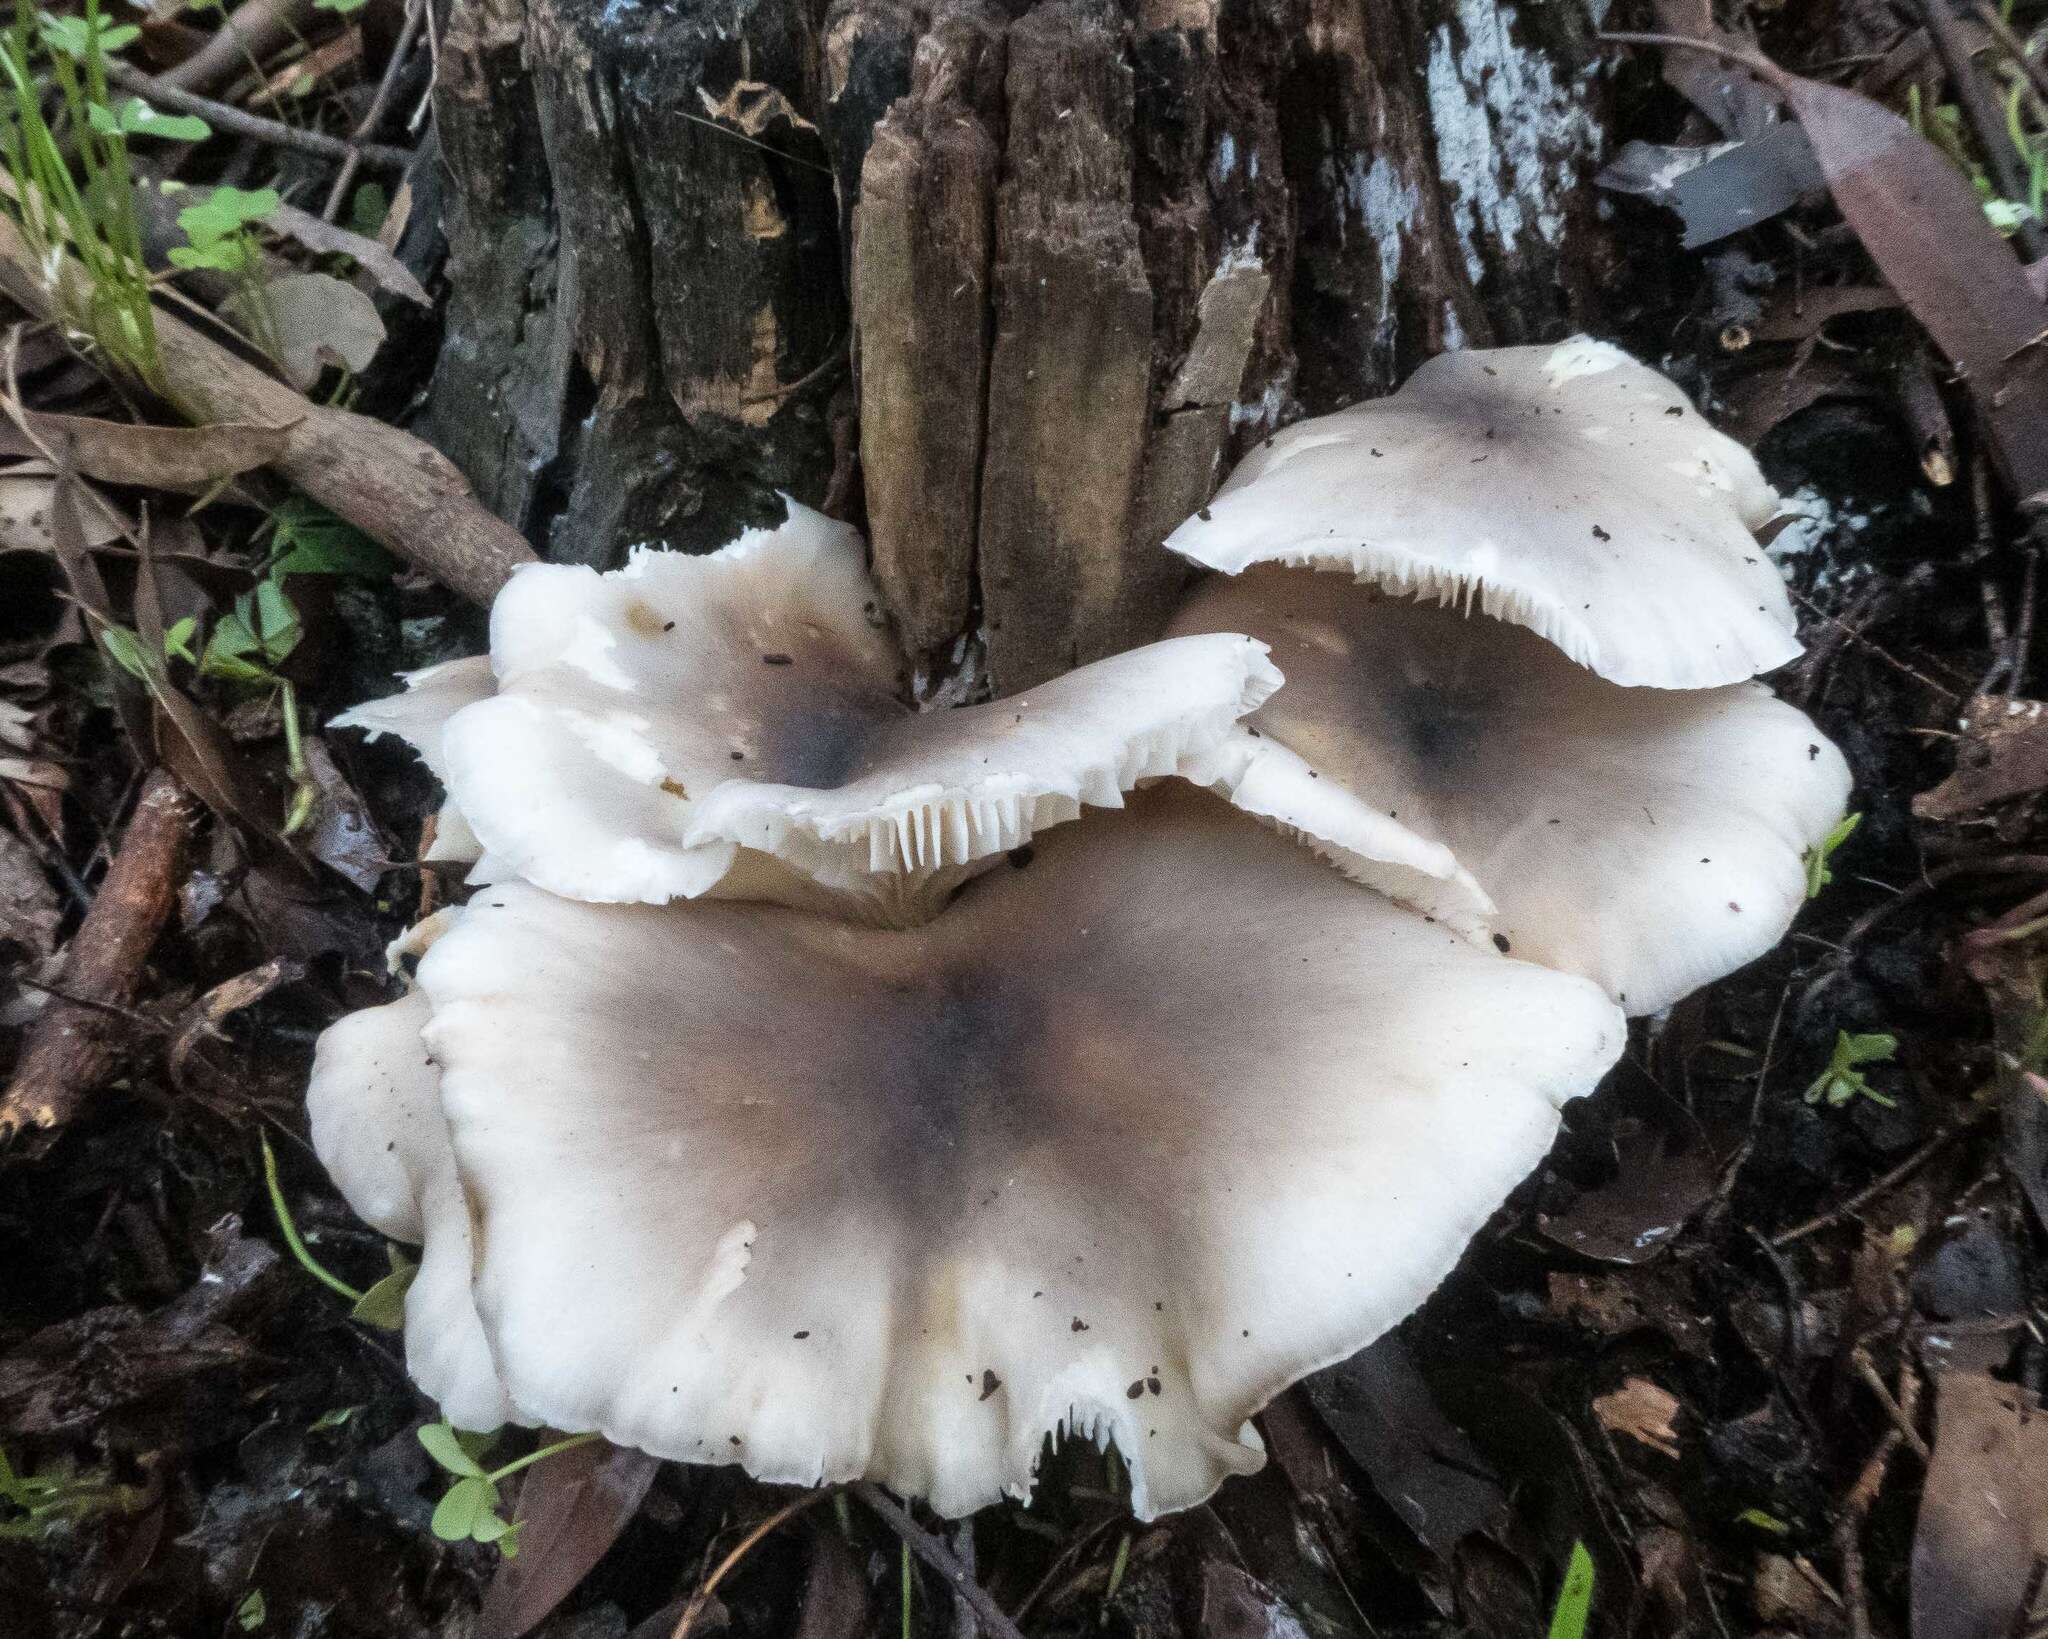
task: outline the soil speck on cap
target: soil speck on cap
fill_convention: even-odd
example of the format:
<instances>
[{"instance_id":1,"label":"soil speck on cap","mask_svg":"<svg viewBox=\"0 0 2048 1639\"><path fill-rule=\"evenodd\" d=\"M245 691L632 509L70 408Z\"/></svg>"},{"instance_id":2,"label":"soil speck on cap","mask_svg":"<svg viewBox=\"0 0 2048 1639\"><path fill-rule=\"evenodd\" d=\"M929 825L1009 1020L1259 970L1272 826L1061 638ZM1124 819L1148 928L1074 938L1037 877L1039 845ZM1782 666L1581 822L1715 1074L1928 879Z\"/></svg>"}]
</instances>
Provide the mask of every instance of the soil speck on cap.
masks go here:
<instances>
[{"instance_id":1,"label":"soil speck on cap","mask_svg":"<svg viewBox=\"0 0 2048 1639\"><path fill-rule=\"evenodd\" d=\"M994 1395L1002 1386L1002 1380L991 1370L985 1369L982 1375L979 1401L984 1402Z\"/></svg>"},{"instance_id":2,"label":"soil speck on cap","mask_svg":"<svg viewBox=\"0 0 2048 1639\"><path fill-rule=\"evenodd\" d=\"M1509 953L1511 946L1509 939L1503 934L1495 933L1492 938L1497 950L1503 954Z\"/></svg>"},{"instance_id":3,"label":"soil speck on cap","mask_svg":"<svg viewBox=\"0 0 2048 1639\"><path fill-rule=\"evenodd\" d=\"M1080 1333L1090 1329L1088 1324L1077 1316L1072 1319L1070 1330L1074 1333Z\"/></svg>"},{"instance_id":4,"label":"soil speck on cap","mask_svg":"<svg viewBox=\"0 0 2048 1639\"><path fill-rule=\"evenodd\" d=\"M793 664L793 657L787 653L775 652L773 653L765 653L762 658L764 664L772 666L787 666Z\"/></svg>"}]
</instances>

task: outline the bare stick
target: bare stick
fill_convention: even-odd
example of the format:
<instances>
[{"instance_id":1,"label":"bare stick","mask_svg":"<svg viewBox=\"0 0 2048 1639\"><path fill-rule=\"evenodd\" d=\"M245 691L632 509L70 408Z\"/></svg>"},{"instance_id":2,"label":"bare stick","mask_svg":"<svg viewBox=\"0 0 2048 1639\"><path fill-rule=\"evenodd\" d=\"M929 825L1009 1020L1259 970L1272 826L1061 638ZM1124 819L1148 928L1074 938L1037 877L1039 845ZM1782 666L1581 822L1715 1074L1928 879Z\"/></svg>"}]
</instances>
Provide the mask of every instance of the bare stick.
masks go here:
<instances>
[{"instance_id":1,"label":"bare stick","mask_svg":"<svg viewBox=\"0 0 2048 1639\"><path fill-rule=\"evenodd\" d=\"M401 29L371 102L352 135L355 150L341 165L322 211L323 220L333 221L339 211L358 168L363 145L382 119L404 65L411 55L416 36L427 11L426 0L410 0Z\"/></svg>"},{"instance_id":2,"label":"bare stick","mask_svg":"<svg viewBox=\"0 0 2048 1639\"><path fill-rule=\"evenodd\" d=\"M60 987L77 1001L52 1002L31 1026L12 1081L0 1103L0 1140L27 1128L55 1129L70 1121L116 1061L118 1044L107 1023L106 1010L124 1008L138 989L147 958L173 908L188 856L198 809L168 772L158 769L149 774L132 817L92 905L67 948Z\"/></svg>"},{"instance_id":3,"label":"bare stick","mask_svg":"<svg viewBox=\"0 0 2048 1639\"><path fill-rule=\"evenodd\" d=\"M943 1541L923 1529L905 1508L879 1486L869 1481L858 1481L850 1488L860 1500L890 1526L917 1557L945 1578L957 1595L969 1605L983 1628L994 1639L1023 1639L1022 1633Z\"/></svg>"},{"instance_id":4,"label":"bare stick","mask_svg":"<svg viewBox=\"0 0 2048 1639\"><path fill-rule=\"evenodd\" d=\"M365 163L384 169L404 169L415 157L409 150L376 143L354 143L316 130L292 126L178 88L111 57L106 62L107 78L155 107L201 117L217 129L273 146L288 148L316 157L347 163Z\"/></svg>"},{"instance_id":5,"label":"bare stick","mask_svg":"<svg viewBox=\"0 0 2048 1639\"><path fill-rule=\"evenodd\" d=\"M193 55L166 72L168 84L189 91L204 91L213 88L295 40L315 20L312 0L244 0Z\"/></svg>"},{"instance_id":6,"label":"bare stick","mask_svg":"<svg viewBox=\"0 0 2048 1639\"><path fill-rule=\"evenodd\" d=\"M833 1493L821 1488L796 1498L754 1526L724 1558L691 1596L673 1631L672 1639L687 1639L697 1619L720 1583L760 1541L784 1523Z\"/></svg>"},{"instance_id":7,"label":"bare stick","mask_svg":"<svg viewBox=\"0 0 2048 1639\"><path fill-rule=\"evenodd\" d=\"M289 430L274 469L309 496L404 559L470 600L487 605L515 568L536 558L524 537L481 505L456 467L424 441L370 418L316 403L171 313L158 309L154 318L163 391L173 406L192 423L246 422ZM47 282L16 226L0 216L0 289L39 319L63 323L66 315L89 311L90 279L72 259L61 259L55 280Z\"/></svg>"}]
</instances>

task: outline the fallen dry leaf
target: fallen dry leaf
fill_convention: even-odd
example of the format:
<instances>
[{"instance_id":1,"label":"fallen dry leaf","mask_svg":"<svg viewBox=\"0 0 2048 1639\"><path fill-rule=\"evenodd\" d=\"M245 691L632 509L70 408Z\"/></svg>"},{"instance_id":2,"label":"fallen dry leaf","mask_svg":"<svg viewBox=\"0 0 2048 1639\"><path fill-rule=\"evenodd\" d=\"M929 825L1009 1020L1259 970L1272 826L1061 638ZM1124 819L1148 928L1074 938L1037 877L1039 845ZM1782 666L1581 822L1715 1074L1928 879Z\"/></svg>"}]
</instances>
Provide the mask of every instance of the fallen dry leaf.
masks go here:
<instances>
[{"instance_id":1,"label":"fallen dry leaf","mask_svg":"<svg viewBox=\"0 0 2048 1639\"><path fill-rule=\"evenodd\" d=\"M322 254L341 254L353 259L383 290L430 309L433 300L415 276L380 242L331 223L318 216L283 203L265 217L265 224L309 249Z\"/></svg>"},{"instance_id":2,"label":"fallen dry leaf","mask_svg":"<svg viewBox=\"0 0 2048 1639\"><path fill-rule=\"evenodd\" d=\"M1674 1460L1680 1456L1677 1431L1673 1421L1680 1407L1677 1398L1646 1378L1628 1377L1620 1388L1592 1400L1592 1411L1603 1428L1614 1434L1624 1435Z\"/></svg>"},{"instance_id":3,"label":"fallen dry leaf","mask_svg":"<svg viewBox=\"0 0 2048 1639\"><path fill-rule=\"evenodd\" d=\"M269 351L292 384L302 390L312 389L329 363L340 365L357 374L368 368L386 337L385 327L370 299L352 285L325 273L296 273L273 279L248 296L238 296L225 304L234 318Z\"/></svg>"},{"instance_id":4,"label":"fallen dry leaf","mask_svg":"<svg viewBox=\"0 0 2048 1639\"><path fill-rule=\"evenodd\" d=\"M1914 797L1911 807L1918 818L1939 820L1954 819L1999 801L2048 789L2048 702L1997 696L1977 696L1970 701L1963 715L1954 771L1938 785Z\"/></svg>"},{"instance_id":5,"label":"fallen dry leaf","mask_svg":"<svg viewBox=\"0 0 2048 1639\"><path fill-rule=\"evenodd\" d=\"M661 1463L649 1454L599 1441L566 1451L531 1470L520 1489L516 1516L521 1528L519 1557L502 1561L493 1576L478 1617L478 1639L518 1639L540 1624L578 1585L634 1517Z\"/></svg>"},{"instance_id":6,"label":"fallen dry leaf","mask_svg":"<svg viewBox=\"0 0 2048 1639\"><path fill-rule=\"evenodd\" d=\"M0 422L0 453L35 458L50 450L64 469L99 481L168 490L199 491L277 459L284 451L290 428L225 422L195 427L162 427L109 421L88 417L21 411L16 423Z\"/></svg>"},{"instance_id":7,"label":"fallen dry leaf","mask_svg":"<svg viewBox=\"0 0 2048 1639\"><path fill-rule=\"evenodd\" d=\"M1710 52L1744 67L1783 99L1806 132L1835 203L1890 285L1949 361L1970 394L2004 475L2023 505L2048 505L2048 315L2016 256L1986 216L1971 184L1941 150L1888 109L1857 92L1790 73L1752 48L1713 32L1682 48ZM1616 36L1671 46L1673 37Z\"/></svg>"},{"instance_id":8,"label":"fallen dry leaf","mask_svg":"<svg viewBox=\"0 0 2048 1639\"><path fill-rule=\"evenodd\" d=\"M2032 1590L2034 1568L2048 1553L2048 1419L2032 1392L1973 1371L1950 1370L1938 1378L1936 1435L1910 1561L1913 1639L1998 1639L2030 1629L2029 1613L2020 1608Z\"/></svg>"}]
</instances>

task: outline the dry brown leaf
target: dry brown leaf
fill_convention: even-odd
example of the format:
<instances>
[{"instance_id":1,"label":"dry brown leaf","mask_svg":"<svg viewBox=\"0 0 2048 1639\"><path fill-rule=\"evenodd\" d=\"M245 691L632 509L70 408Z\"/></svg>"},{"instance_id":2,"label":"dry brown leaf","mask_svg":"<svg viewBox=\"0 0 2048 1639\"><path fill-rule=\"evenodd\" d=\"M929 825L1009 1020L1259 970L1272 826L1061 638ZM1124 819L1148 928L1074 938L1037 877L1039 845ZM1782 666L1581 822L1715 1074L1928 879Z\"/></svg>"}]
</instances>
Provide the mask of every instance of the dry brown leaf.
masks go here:
<instances>
[{"instance_id":1,"label":"dry brown leaf","mask_svg":"<svg viewBox=\"0 0 2048 1639\"><path fill-rule=\"evenodd\" d=\"M200 427L161 427L108 421L95 418L21 411L18 423L0 421L0 454L40 458L47 448L63 469L103 482L179 491L198 491L273 461L283 452L290 429L224 422Z\"/></svg>"},{"instance_id":2,"label":"dry brown leaf","mask_svg":"<svg viewBox=\"0 0 2048 1639\"><path fill-rule=\"evenodd\" d=\"M264 218L265 224L309 249L321 254L342 254L354 260L371 279L387 292L431 309L433 300L418 280L384 244L288 204L281 204Z\"/></svg>"},{"instance_id":3,"label":"dry brown leaf","mask_svg":"<svg viewBox=\"0 0 2048 1639\"><path fill-rule=\"evenodd\" d=\"M1624 1435L1674 1460L1680 1456L1677 1431L1673 1421L1681 1405L1675 1396L1643 1377L1628 1377L1620 1388L1592 1400L1592 1411L1602 1427L1613 1434Z\"/></svg>"},{"instance_id":4,"label":"dry brown leaf","mask_svg":"<svg viewBox=\"0 0 2048 1639\"><path fill-rule=\"evenodd\" d=\"M354 287L325 273L297 273L270 280L251 295L234 297L225 305L231 316L269 351L288 379L302 391L313 388L328 364L342 365L355 374L367 369L385 338L386 330L370 299Z\"/></svg>"},{"instance_id":5,"label":"dry brown leaf","mask_svg":"<svg viewBox=\"0 0 2048 1639\"><path fill-rule=\"evenodd\" d=\"M1935 787L1912 798L1913 813L1922 819L1953 820L1992 803L2048 789L2048 701L1980 695L1970 700L1962 720L1953 773Z\"/></svg>"},{"instance_id":6,"label":"dry brown leaf","mask_svg":"<svg viewBox=\"0 0 2048 1639\"><path fill-rule=\"evenodd\" d=\"M1707 51L1741 65L1782 97L1806 131L1835 203L1886 279L1957 372L1971 397L2004 475L2023 506L2048 506L2048 314L2011 249L1986 217L1974 188L1942 151L1890 110L1854 91L1791 74L1760 53L1725 36L1684 42L1684 49ZM1673 37L1617 36L1670 45Z\"/></svg>"},{"instance_id":7,"label":"dry brown leaf","mask_svg":"<svg viewBox=\"0 0 2048 1639\"><path fill-rule=\"evenodd\" d=\"M2028 1597L2036 1564L2048 1554L2048 1419L2032 1392L1977 1372L1951 1369L1938 1378L1936 1439L1923 1494L1910 1565L1913 1639L1998 1639L2032 1629L2022 1604Z\"/></svg>"}]
</instances>

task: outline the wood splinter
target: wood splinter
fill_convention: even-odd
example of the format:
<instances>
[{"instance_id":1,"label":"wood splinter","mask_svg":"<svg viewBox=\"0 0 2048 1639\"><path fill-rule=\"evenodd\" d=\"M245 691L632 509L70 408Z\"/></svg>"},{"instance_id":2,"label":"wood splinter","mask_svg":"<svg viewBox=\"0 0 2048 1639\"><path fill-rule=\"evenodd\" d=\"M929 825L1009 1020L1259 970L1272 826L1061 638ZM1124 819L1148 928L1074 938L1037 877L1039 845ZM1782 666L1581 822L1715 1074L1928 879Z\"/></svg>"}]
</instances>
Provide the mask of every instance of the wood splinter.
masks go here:
<instances>
[{"instance_id":1,"label":"wood splinter","mask_svg":"<svg viewBox=\"0 0 2048 1639\"><path fill-rule=\"evenodd\" d=\"M120 844L93 901L69 945L57 987L66 999L53 998L29 1029L13 1079L0 1101L0 1143L27 1129L52 1130L68 1124L113 1067L121 1046L113 1010L124 1008L136 994L149 955L175 904L193 839L198 807L169 773L159 767L149 775Z\"/></svg>"}]
</instances>

